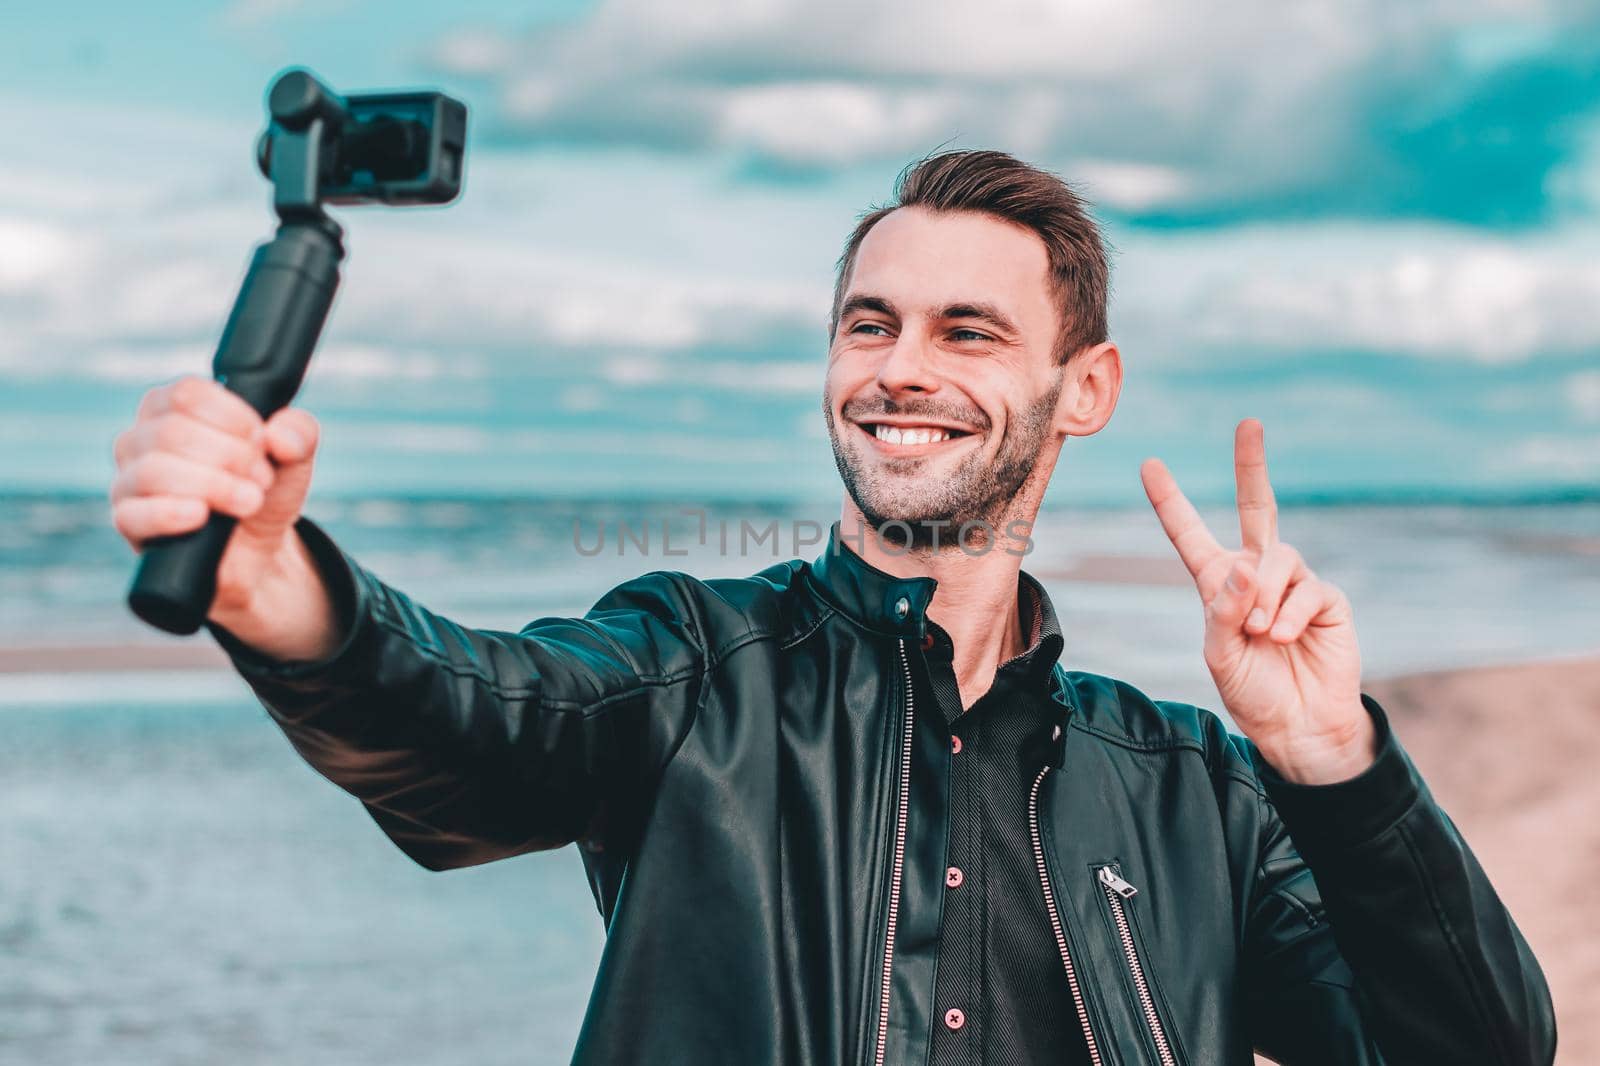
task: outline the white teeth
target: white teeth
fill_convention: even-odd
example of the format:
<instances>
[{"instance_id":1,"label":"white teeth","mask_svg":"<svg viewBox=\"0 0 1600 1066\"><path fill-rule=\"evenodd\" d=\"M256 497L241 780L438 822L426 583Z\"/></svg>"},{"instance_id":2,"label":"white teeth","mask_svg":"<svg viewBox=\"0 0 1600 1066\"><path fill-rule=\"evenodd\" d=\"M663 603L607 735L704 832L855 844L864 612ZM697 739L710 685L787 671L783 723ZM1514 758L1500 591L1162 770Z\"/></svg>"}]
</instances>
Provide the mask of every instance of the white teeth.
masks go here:
<instances>
[{"instance_id":1,"label":"white teeth","mask_svg":"<svg viewBox=\"0 0 1600 1066\"><path fill-rule=\"evenodd\" d=\"M949 439L951 435L949 431L938 428L903 428L877 423L874 428L876 438L887 443L911 445L935 443Z\"/></svg>"}]
</instances>

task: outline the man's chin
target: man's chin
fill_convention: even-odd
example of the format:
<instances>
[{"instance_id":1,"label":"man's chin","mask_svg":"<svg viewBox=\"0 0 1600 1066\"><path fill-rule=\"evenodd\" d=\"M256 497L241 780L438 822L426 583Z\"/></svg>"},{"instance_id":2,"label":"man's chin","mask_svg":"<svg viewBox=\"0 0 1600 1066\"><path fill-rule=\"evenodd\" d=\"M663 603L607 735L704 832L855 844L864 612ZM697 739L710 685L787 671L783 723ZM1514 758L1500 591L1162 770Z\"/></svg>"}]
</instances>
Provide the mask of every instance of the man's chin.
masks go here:
<instances>
[{"instance_id":1,"label":"man's chin","mask_svg":"<svg viewBox=\"0 0 1600 1066\"><path fill-rule=\"evenodd\" d=\"M908 540L915 545L928 547L945 546L953 547L963 526L968 526L969 535L975 530L971 527L994 526L988 520L974 517L969 513L931 512L924 508L894 508L872 509L861 507L861 512L868 525L884 540L891 543L903 543Z\"/></svg>"}]
</instances>

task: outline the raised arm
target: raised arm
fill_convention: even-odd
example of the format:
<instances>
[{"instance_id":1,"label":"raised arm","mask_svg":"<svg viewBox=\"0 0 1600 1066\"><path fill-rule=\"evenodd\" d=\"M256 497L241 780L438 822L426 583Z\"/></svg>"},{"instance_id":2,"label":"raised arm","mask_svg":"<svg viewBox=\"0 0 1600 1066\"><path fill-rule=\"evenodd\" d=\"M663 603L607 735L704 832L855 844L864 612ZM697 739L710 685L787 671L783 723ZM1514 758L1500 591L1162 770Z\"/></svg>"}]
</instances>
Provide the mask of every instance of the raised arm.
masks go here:
<instances>
[{"instance_id":1,"label":"raised arm","mask_svg":"<svg viewBox=\"0 0 1600 1066\"><path fill-rule=\"evenodd\" d=\"M1257 889L1250 902L1244 964L1260 1046L1285 1062L1492 1063L1504 1066L1543 1066L1553 1058L1555 1034L1548 990L1533 956L1465 842L1434 801L1390 731L1380 708L1360 692L1361 669L1352 611L1342 591L1317 576L1293 548L1280 542L1260 423L1248 419L1237 428L1235 458L1241 548L1223 549L1159 460L1149 460L1142 472L1147 493L1168 536L1196 582L1205 613L1204 657L1224 704L1241 731L1261 790Z\"/></svg>"},{"instance_id":2,"label":"raised arm","mask_svg":"<svg viewBox=\"0 0 1600 1066\"><path fill-rule=\"evenodd\" d=\"M616 588L582 619L541 618L515 633L468 628L433 613L353 562L314 523L302 518L296 527L328 583L339 614L349 619L343 643L328 658L314 662L276 662L254 652L220 626L208 626L294 746L316 769L361 800L384 831L413 859L431 869L459 867L581 840L611 844L625 840L695 707L703 659L691 619L693 608L680 576L652 572Z\"/></svg>"},{"instance_id":3,"label":"raised arm","mask_svg":"<svg viewBox=\"0 0 1600 1066\"><path fill-rule=\"evenodd\" d=\"M318 428L309 414L288 407L264 423L244 402L211 380L186 378L147 393L134 424L116 443L118 474L111 493L114 525L137 551L147 539L198 529L213 508L240 519L222 561L207 627L301 754L320 772L357 797L406 854L432 869L462 866L580 839L616 841L625 837L693 709L703 659L683 578L653 573L617 588L582 619L540 619L516 633L469 629L432 613L359 566L301 513L310 481Z\"/></svg>"}]
</instances>

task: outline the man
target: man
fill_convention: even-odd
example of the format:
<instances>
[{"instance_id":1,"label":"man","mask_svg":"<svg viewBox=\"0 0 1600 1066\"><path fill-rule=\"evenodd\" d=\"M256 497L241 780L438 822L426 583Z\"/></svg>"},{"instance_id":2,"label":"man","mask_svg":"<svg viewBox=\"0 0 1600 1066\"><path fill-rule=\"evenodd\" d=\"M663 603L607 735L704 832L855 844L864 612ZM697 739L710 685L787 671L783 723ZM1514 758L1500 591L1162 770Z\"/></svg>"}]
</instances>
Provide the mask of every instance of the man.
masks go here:
<instances>
[{"instance_id":1,"label":"man","mask_svg":"<svg viewBox=\"0 0 1600 1066\"><path fill-rule=\"evenodd\" d=\"M191 378L152 391L116 450L115 525L132 543L197 527L212 507L242 519L222 565L209 628L303 756L359 799L406 855L436 870L578 842L609 933L574 1061L585 1063L1250 1063L1252 1047L1287 1063L1550 1063L1555 1043L1549 997L1535 960L1478 865L1401 750L1377 704L1361 694L1358 648L1348 601L1279 540L1259 423L1241 423L1235 444L1241 548L1221 547L1157 460L1144 466L1144 485L1205 606L1204 656L1241 738L1202 709L1153 701L1122 681L1062 668L1062 634L1045 590L1020 569L1022 547L1065 439L1104 427L1121 390L1120 352L1105 336L1106 262L1098 232L1067 185L1000 152L948 152L902 174L896 204L865 216L840 261L823 408L846 494L826 552L734 581L655 572L614 588L582 619L538 619L516 634L469 629L431 613L359 566L301 514L318 434L314 420L291 408L265 422L214 383Z\"/></svg>"}]
</instances>

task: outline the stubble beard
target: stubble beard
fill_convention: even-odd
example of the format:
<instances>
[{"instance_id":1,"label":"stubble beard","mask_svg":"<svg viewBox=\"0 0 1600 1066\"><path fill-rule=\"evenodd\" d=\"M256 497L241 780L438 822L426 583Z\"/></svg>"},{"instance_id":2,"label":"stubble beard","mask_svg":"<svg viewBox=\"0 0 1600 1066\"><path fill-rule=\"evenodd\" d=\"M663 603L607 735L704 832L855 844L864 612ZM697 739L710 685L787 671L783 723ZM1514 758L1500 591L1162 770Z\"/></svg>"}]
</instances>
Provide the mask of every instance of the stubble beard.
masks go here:
<instances>
[{"instance_id":1,"label":"stubble beard","mask_svg":"<svg viewBox=\"0 0 1600 1066\"><path fill-rule=\"evenodd\" d=\"M869 465L862 455L866 444L855 439L855 427L847 426L848 442L842 439L828 399L824 397L825 418L837 468L847 492L876 534L892 546L911 551L952 549L1005 536L1005 522L1016 497L1033 472L1047 437L1062 383L1059 377L1053 387L1010 422L995 458L989 461L979 447L968 450L946 477L917 476L931 464L932 457L895 458ZM867 419L872 414L936 415L933 405L888 405L856 416Z\"/></svg>"}]
</instances>

